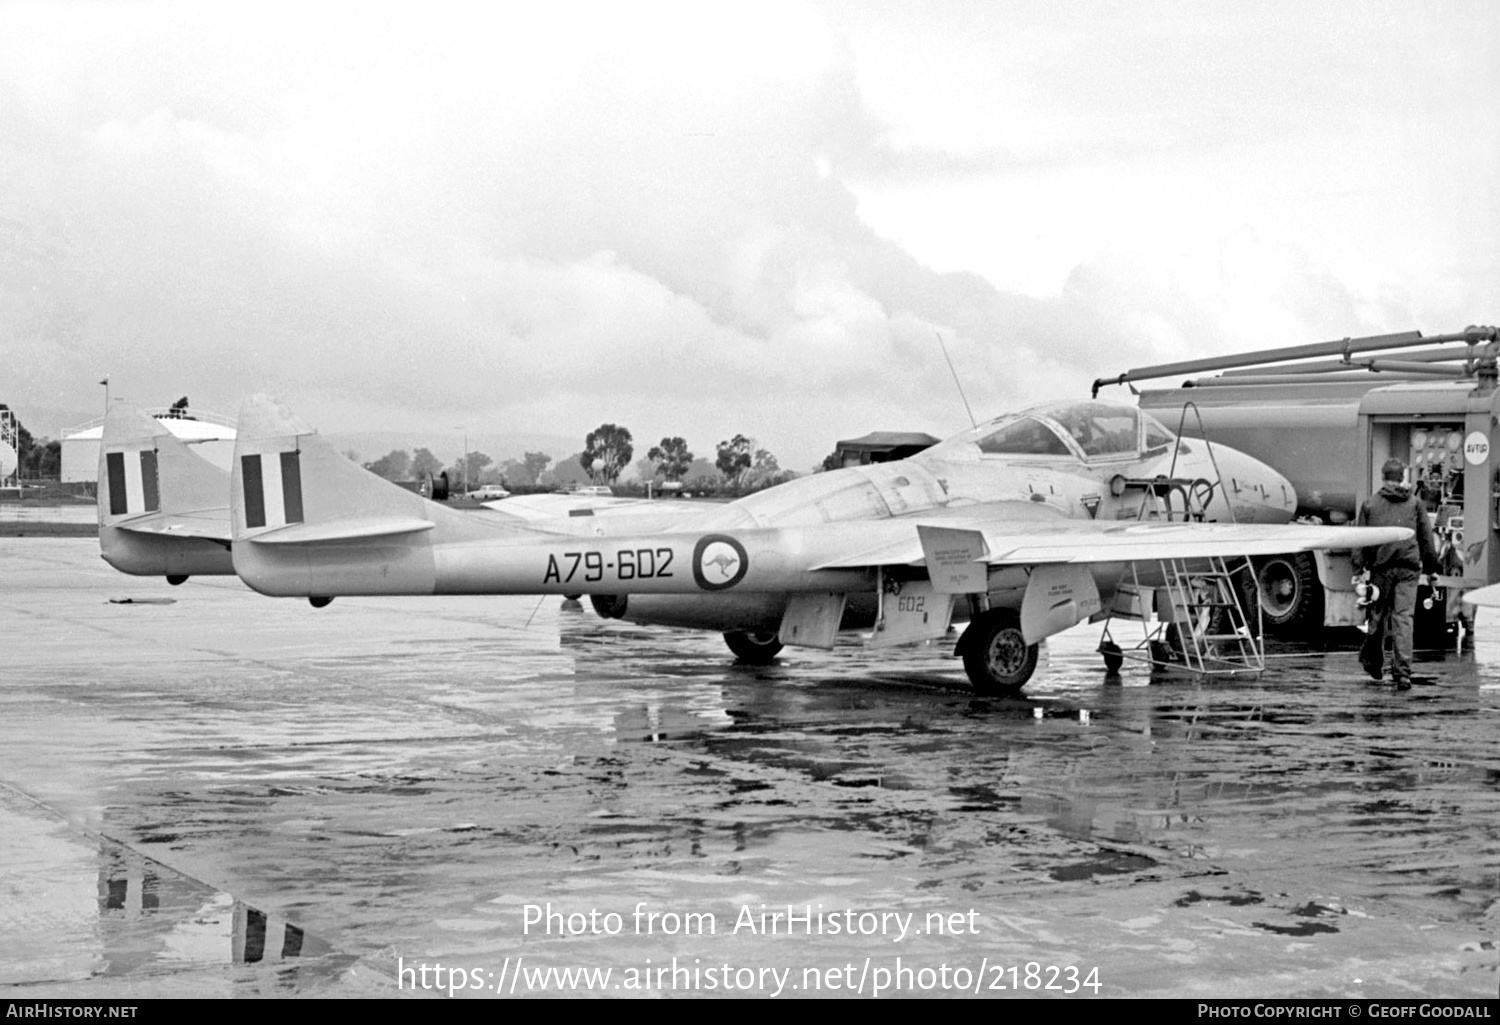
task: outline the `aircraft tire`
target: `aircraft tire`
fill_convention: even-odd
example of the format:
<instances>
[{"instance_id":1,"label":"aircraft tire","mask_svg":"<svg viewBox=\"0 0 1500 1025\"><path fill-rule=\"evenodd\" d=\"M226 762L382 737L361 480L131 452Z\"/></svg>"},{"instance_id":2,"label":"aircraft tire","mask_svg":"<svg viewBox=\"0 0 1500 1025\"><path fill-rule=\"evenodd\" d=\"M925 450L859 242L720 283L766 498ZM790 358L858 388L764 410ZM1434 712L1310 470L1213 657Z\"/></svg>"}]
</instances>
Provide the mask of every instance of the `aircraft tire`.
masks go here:
<instances>
[{"instance_id":1,"label":"aircraft tire","mask_svg":"<svg viewBox=\"0 0 1500 1025\"><path fill-rule=\"evenodd\" d=\"M960 644L965 670L976 693L985 696L998 695L1017 691L1029 681L1038 663L1039 649L1037 644L1026 644L1017 614L1010 610L994 609L977 616L970 624Z\"/></svg>"},{"instance_id":2,"label":"aircraft tire","mask_svg":"<svg viewBox=\"0 0 1500 1025\"><path fill-rule=\"evenodd\" d=\"M768 665L782 649L783 645L775 633L768 631L731 631L723 634L725 642L740 662L753 665Z\"/></svg>"},{"instance_id":3,"label":"aircraft tire","mask_svg":"<svg viewBox=\"0 0 1500 1025\"><path fill-rule=\"evenodd\" d=\"M1261 558L1255 560L1257 590L1266 627L1284 635L1305 635L1321 627L1323 622L1323 593L1313 556L1307 552Z\"/></svg>"},{"instance_id":4,"label":"aircraft tire","mask_svg":"<svg viewBox=\"0 0 1500 1025\"><path fill-rule=\"evenodd\" d=\"M628 595L610 595L592 594L589 599L598 617L605 619L620 619L625 615L628 604Z\"/></svg>"},{"instance_id":5,"label":"aircraft tire","mask_svg":"<svg viewBox=\"0 0 1500 1025\"><path fill-rule=\"evenodd\" d=\"M1123 666L1124 658L1122 650L1118 644L1106 641L1101 643L1100 651L1107 673L1111 675L1118 674Z\"/></svg>"}]
</instances>

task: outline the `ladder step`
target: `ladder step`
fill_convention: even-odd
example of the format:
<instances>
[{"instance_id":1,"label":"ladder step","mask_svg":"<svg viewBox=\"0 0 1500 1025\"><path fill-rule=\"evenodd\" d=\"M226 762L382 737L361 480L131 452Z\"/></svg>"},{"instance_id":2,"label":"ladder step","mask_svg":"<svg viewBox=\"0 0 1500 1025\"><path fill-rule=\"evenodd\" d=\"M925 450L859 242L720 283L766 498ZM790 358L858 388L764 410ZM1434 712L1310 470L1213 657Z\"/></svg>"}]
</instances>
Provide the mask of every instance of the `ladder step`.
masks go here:
<instances>
[{"instance_id":1,"label":"ladder step","mask_svg":"<svg viewBox=\"0 0 1500 1025\"><path fill-rule=\"evenodd\" d=\"M1240 582L1245 571L1243 563L1236 563L1232 572L1228 561L1217 556L1191 560L1164 559L1157 562L1163 582L1155 591L1171 607L1158 610L1163 623L1171 622L1178 628L1178 649L1169 660L1170 664L1179 665L1193 672L1208 675L1263 672L1265 668L1262 640L1252 634ZM1144 594L1147 589L1133 575L1130 595ZM1162 641L1151 641L1151 661L1158 662L1163 656L1156 650ZM1142 507L1161 515L1161 506L1148 498ZM1178 520L1183 512L1168 505L1166 519ZM1213 632L1195 634L1188 624L1197 622ZM1112 617L1127 611L1111 609ZM1227 610L1227 615L1217 615L1217 610ZM1189 509L1189 517L1198 510Z\"/></svg>"}]
</instances>

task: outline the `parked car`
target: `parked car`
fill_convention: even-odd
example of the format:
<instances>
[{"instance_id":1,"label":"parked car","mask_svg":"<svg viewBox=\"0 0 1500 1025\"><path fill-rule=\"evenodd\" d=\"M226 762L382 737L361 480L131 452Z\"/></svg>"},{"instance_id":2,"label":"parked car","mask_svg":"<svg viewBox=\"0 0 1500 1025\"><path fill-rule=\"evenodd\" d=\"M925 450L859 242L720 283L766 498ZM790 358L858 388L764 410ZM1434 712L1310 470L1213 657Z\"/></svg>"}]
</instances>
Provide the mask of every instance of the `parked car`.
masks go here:
<instances>
[{"instance_id":1,"label":"parked car","mask_svg":"<svg viewBox=\"0 0 1500 1025\"><path fill-rule=\"evenodd\" d=\"M511 493L499 485L489 484L480 487L470 492L468 497L481 502L497 500L509 497Z\"/></svg>"},{"instance_id":2,"label":"parked car","mask_svg":"<svg viewBox=\"0 0 1500 1025\"><path fill-rule=\"evenodd\" d=\"M600 485L592 485L578 488L575 494L582 496L613 496L614 493L611 487Z\"/></svg>"}]
</instances>

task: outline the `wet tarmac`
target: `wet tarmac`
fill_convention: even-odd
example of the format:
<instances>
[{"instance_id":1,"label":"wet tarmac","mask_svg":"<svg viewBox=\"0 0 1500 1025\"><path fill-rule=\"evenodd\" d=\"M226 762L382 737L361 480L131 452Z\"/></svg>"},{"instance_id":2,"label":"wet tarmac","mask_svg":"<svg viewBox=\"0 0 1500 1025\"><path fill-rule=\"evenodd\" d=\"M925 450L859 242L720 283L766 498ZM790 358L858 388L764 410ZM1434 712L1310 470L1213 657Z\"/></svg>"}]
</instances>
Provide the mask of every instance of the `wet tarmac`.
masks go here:
<instances>
[{"instance_id":1,"label":"wet tarmac","mask_svg":"<svg viewBox=\"0 0 1500 1025\"><path fill-rule=\"evenodd\" d=\"M976 701L945 649L792 651L768 669L734 666L718 636L626 626L549 598L339 599L326 609L254 595L233 579L195 579L178 588L110 571L90 539L0 539L0 984L10 997L507 995L810 995L1269 997L1496 997L1500 921L1500 625L1480 616L1476 649L1423 661L1418 686L1401 693L1365 678L1351 649L1272 648L1265 675L1201 681L1129 664L1117 678L1103 673L1092 626L1055 637L1023 698Z\"/></svg>"},{"instance_id":2,"label":"wet tarmac","mask_svg":"<svg viewBox=\"0 0 1500 1025\"><path fill-rule=\"evenodd\" d=\"M87 504L53 505L25 502L0 502L0 523L38 523L80 525L97 524L98 514L96 506L91 503Z\"/></svg>"}]
</instances>

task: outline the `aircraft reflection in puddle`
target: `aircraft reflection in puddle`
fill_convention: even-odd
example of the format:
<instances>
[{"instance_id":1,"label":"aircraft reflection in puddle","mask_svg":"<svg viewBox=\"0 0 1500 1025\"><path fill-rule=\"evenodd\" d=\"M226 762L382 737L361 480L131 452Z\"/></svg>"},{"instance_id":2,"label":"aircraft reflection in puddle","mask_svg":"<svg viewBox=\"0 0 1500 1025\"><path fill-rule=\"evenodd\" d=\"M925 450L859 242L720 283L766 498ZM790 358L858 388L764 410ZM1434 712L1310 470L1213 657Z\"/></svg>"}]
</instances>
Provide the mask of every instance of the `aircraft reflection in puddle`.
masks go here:
<instances>
[{"instance_id":1,"label":"aircraft reflection in puddle","mask_svg":"<svg viewBox=\"0 0 1500 1025\"><path fill-rule=\"evenodd\" d=\"M276 964L330 955L333 948L296 925L177 872L159 862L106 839L100 839L98 889L100 956L102 963L96 974L119 976L142 970L176 969L191 965L243 965Z\"/></svg>"}]
</instances>

